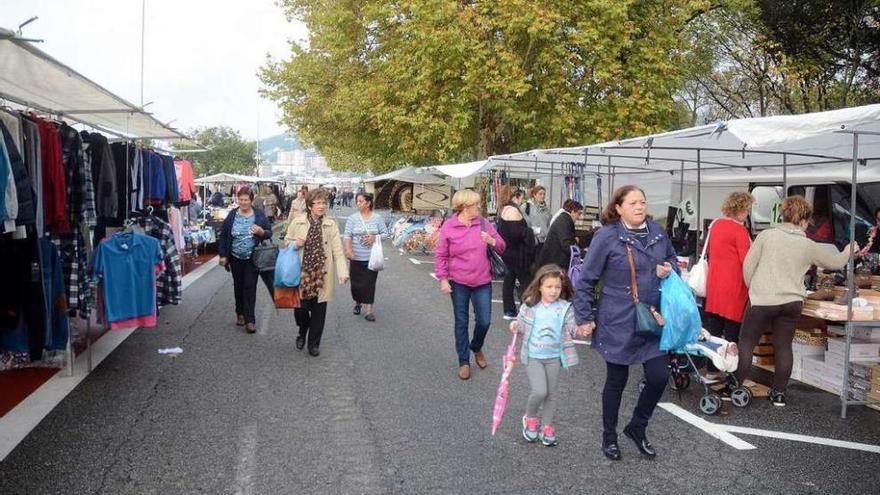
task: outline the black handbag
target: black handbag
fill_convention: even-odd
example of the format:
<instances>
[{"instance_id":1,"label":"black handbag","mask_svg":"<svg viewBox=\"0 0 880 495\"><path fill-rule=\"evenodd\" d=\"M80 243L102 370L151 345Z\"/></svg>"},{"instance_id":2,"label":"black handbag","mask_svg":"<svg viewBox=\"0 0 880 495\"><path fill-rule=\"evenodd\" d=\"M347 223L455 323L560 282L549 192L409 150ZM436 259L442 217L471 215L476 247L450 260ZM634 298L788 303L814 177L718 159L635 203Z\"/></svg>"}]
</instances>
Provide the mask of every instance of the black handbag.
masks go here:
<instances>
[{"instance_id":1,"label":"black handbag","mask_svg":"<svg viewBox=\"0 0 880 495\"><path fill-rule=\"evenodd\" d=\"M490 268L492 277L496 279L505 277L507 270L505 263L501 257L492 246L487 245L487 255L490 262ZM485 231L485 221L481 216L480 220L481 228L481 232Z\"/></svg>"},{"instance_id":2,"label":"black handbag","mask_svg":"<svg viewBox=\"0 0 880 495\"><path fill-rule=\"evenodd\" d=\"M631 291L635 307L635 334L639 336L648 337L660 338L665 324L665 320L655 306L640 302L637 275L631 246L628 243L626 247L628 261L631 273Z\"/></svg>"},{"instance_id":3,"label":"black handbag","mask_svg":"<svg viewBox=\"0 0 880 495\"><path fill-rule=\"evenodd\" d=\"M252 262L259 272L274 271L278 252L278 246L274 244L271 239L271 238L263 241L254 248L251 258Z\"/></svg>"}]
</instances>

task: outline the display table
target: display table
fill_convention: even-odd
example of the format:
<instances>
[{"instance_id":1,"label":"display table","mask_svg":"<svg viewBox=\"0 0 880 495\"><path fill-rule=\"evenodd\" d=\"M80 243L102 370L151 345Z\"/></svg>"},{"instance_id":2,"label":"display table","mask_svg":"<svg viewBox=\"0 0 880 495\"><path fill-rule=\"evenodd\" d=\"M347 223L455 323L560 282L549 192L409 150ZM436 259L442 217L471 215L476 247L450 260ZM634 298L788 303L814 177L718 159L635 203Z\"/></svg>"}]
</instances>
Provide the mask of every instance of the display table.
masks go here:
<instances>
[{"instance_id":1,"label":"display table","mask_svg":"<svg viewBox=\"0 0 880 495\"><path fill-rule=\"evenodd\" d=\"M848 405L861 405L880 409L880 291L869 289L860 289L858 296L868 304L853 307L852 320L848 319L848 308L846 304L837 304L832 301L805 300L802 315L798 328L809 342L797 336L792 344L795 361L792 372L792 378L806 384L837 395L841 396L841 417L845 419ZM838 301L847 293L845 287L834 287L833 292ZM775 372L774 365L753 363L756 367Z\"/></svg>"}]
</instances>

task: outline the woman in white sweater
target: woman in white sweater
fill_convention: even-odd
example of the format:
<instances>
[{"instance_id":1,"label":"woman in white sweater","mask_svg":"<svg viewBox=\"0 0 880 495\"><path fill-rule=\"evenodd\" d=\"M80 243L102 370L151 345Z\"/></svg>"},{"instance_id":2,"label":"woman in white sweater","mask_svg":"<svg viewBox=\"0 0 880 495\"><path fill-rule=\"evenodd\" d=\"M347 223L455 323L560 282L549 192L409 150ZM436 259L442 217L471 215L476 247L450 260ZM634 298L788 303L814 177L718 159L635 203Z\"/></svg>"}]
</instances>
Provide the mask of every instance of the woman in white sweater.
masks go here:
<instances>
[{"instance_id":1,"label":"woman in white sweater","mask_svg":"<svg viewBox=\"0 0 880 495\"><path fill-rule=\"evenodd\" d=\"M764 331L771 331L773 336L775 370L773 384L769 398L774 405L785 406L785 389L791 373L793 364L792 343L796 325L799 319L806 294L804 276L812 265L835 270L845 266L853 249L858 254L859 248L855 242L841 253L831 245L818 243L806 237L805 229L812 215L812 207L802 196L790 196L783 201L781 208L783 223L760 233L755 240L744 261L743 276L748 287L750 301L745 313L740 337L739 364L736 377L740 384L749 376L754 348Z\"/></svg>"}]
</instances>

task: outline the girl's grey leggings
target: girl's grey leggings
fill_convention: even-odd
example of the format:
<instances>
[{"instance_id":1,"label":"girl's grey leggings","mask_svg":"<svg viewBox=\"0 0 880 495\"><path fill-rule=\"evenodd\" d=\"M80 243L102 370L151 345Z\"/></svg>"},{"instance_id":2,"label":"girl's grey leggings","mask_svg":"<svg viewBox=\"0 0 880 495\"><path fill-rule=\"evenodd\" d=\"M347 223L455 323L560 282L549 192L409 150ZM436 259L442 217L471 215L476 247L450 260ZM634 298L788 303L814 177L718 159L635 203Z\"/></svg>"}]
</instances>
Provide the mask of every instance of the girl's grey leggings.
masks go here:
<instances>
[{"instance_id":1,"label":"girl's grey leggings","mask_svg":"<svg viewBox=\"0 0 880 495\"><path fill-rule=\"evenodd\" d=\"M549 359L537 359L529 358L527 365L527 373L531 388L531 393L528 399L526 413L526 417L537 417L539 409L543 403L541 418L543 425L551 425L555 411L557 390L561 365L559 358Z\"/></svg>"}]
</instances>

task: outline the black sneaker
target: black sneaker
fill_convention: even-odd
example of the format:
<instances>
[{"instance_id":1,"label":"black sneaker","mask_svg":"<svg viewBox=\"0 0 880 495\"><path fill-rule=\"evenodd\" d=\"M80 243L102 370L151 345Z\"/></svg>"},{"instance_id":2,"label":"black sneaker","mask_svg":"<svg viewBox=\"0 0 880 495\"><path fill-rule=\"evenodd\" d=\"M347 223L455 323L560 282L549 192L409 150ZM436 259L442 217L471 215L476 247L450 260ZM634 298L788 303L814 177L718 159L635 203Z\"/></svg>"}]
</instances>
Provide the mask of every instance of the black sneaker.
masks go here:
<instances>
[{"instance_id":1,"label":"black sneaker","mask_svg":"<svg viewBox=\"0 0 880 495\"><path fill-rule=\"evenodd\" d=\"M771 390L768 397L770 401L773 405L783 407L786 405L785 394L784 392L780 392L773 390Z\"/></svg>"},{"instance_id":2,"label":"black sneaker","mask_svg":"<svg viewBox=\"0 0 880 495\"><path fill-rule=\"evenodd\" d=\"M356 315L360 315L361 313L361 304L356 304L353 309L353 314Z\"/></svg>"}]
</instances>

